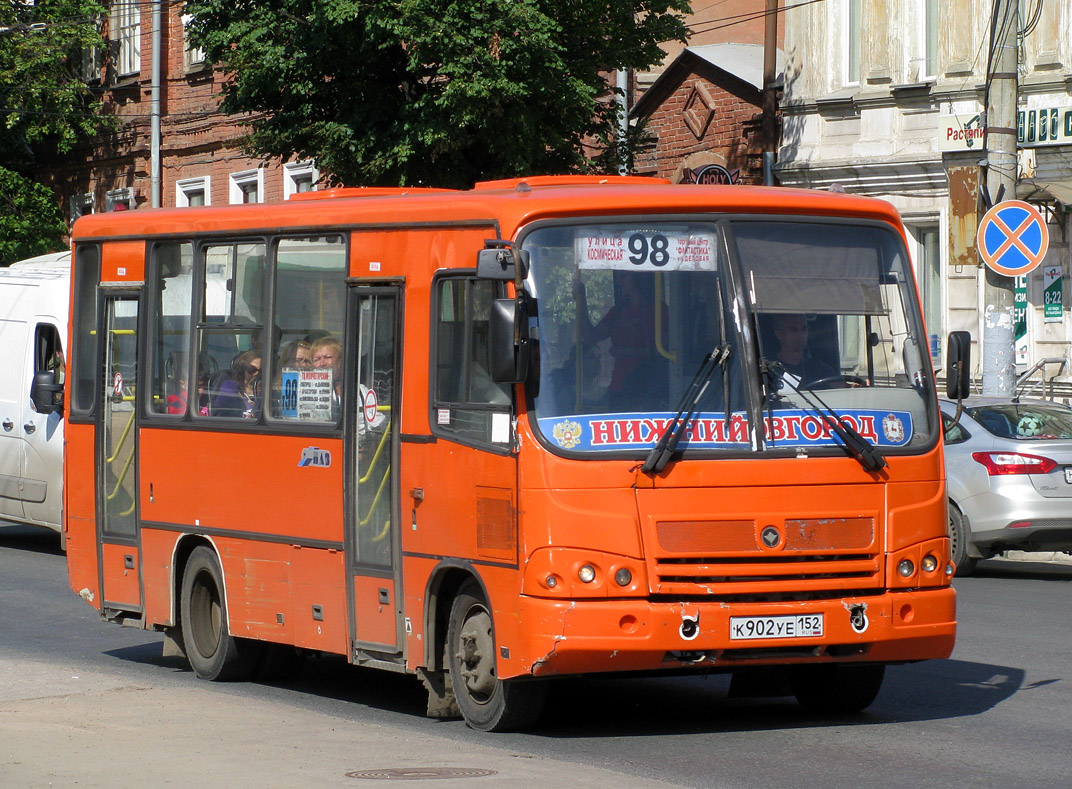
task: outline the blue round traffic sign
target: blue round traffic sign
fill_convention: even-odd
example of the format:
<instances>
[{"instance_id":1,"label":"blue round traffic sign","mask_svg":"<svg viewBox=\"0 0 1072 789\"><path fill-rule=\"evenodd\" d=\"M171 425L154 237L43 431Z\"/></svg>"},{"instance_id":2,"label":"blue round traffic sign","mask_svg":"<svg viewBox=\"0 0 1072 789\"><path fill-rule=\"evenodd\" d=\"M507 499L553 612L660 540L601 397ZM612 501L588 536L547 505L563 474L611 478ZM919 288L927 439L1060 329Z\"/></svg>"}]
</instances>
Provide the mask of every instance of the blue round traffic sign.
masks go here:
<instances>
[{"instance_id":1,"label":"blue round traffic sign","mask_svg":"<svg viewBox=\"0 0 1072 789\"><path fill-rule=\"evenodd\" d=\"M984 216L978 229L976 242L980 256L988 267L1001 274L1013 277L1027 274L1041 263L1047 252L1049 238L1046 220L1035 207L1023 201L1013 200L1000 203L991 208Z\"/></svg>"}]
</instances>

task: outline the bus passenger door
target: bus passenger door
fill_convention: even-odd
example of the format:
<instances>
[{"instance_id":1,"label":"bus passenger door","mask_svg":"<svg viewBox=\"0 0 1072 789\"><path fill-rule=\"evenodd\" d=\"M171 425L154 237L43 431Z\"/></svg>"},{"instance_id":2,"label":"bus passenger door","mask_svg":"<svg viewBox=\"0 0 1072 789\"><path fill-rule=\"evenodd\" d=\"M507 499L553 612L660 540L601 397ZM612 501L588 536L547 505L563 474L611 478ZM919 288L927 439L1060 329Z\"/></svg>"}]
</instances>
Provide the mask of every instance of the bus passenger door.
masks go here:
<instances>
[{"instance_id":1,"label":"bus passenger door","mask_svg":"<svg viewBox=\"0 0 1072 789\"><path fill-rule=\"evenodd\" d=\"M348 354L349 381L357 380L349 400L354 405L344 422L346 430L349 486L347 528L347 559L354 659L360 660L358 653L388 655L399 653L402 588L398 521L398 488L399 376L400 290L393 286L357 286L350 291L351 340L356 348L356 355Z\"/></svg>"},{"instance_id":2,"label":"bus passenger door","mask_svg":"<svg viewBox=\"0 0 1072 789\"><path fill-rule=\"evenodd\" d=\"M101 312L103 325L97 329L103 334L103 368L100 417L97 432L97 488L102 611L140 613L142 609L137 500L137 441L138 431L136 401L138 342L138 299L128 295L107 295Z\"/></svg>"}]
</instances>

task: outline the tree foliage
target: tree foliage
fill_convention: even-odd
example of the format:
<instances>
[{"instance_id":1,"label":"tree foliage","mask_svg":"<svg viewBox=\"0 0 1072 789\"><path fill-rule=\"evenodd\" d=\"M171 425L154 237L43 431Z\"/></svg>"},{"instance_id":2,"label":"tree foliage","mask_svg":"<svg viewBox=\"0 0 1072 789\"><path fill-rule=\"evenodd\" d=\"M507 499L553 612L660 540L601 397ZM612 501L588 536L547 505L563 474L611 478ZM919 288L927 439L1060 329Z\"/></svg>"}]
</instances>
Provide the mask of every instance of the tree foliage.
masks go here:
<instances>
[{"instance_id":1,"label":"tree foliage","mask_svg":"<svg viewBox=\"0 0 1072 789\"><path fill-rule=\"evenodd\" d=\"M52 191L29 178L40 157L69 152L79 140L96 134L110 123L81 78L81 51L103 45L97 22L106 8L97 0L8 0L0 5L0 187L3 191L0 206L0 264L61 248L65 227L57 200Z\"/></svg>"},{"instance_id":2,"label":"tree foliage","mask_svg":"<svg viewBox=\"0 0 1072 789\"><path fill-rule=\"evenodd\" d=\"M602 158L585 144L614 140L619 111L605 74L614 69L646 69L662 60L658 42L686 38L682 13L688 11L688 0L427 0L190 0L193 38L228 74L221 109L231 113L254 113L246 146L255 155L312 158L337 182L355 184L469 186L475 181L531 173L616 170L628 147L604 145Z\"/></svg>"}]
</instances>

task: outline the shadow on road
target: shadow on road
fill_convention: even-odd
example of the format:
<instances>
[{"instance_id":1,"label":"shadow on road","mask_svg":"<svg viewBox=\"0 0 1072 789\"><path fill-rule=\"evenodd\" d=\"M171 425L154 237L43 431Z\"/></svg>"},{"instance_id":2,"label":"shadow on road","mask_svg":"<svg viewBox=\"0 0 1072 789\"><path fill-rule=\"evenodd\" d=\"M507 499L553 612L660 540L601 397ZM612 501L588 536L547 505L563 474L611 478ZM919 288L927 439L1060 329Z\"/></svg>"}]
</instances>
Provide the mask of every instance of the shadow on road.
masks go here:
<instances>
[{"instance_id":1,"label":"shadow on road","mask_svg":"<svg viewBox=\"0 0 1072 789\"><path fill-rule=\"evenodd\" d=\"M1065 561L1046 562L1038 561L1014 561L996 559L980 561L976 566L970 578L984 579L989 578L1004 578L1072 582L1072 563Z\"/></svg>"},{"instance_id":2,"label":"shadow on road","mask_svg":"<svg viewBox=\"0 0 1072 789\"><path fill-rule=\"evenodd\" d=\"M47 528L18 524L14 524L4 521L0 521L0 545L13 549L45 554L62 555L59 534Z\"/></svg>"},{"instance_id":3,"label":"shadow on road","mask_svg":"<svg viewBox=\"0 0 1072 789\"><path fill-rule=\"evenodd\" d=\"M835 726L876 725L968 717L985 713L1020 691L1026 675L1022 669L956 660L944 660L889 667L879 699L867 710L859 715L819 716L803 712L792 697L740 698L729 696L730 674L652 678L565 678L552 683L547 708L533 735L556 738L638 737L703 733L782 730ZM426 693L416 677L351 666L340 655L310 658L293 680L263 684L315 698L354 703L356 716L362 707L421 718L425 711ZM162 658L159 642L108 651L114 658L192 674L184 658Z\"/></svg>"}]
</instances>

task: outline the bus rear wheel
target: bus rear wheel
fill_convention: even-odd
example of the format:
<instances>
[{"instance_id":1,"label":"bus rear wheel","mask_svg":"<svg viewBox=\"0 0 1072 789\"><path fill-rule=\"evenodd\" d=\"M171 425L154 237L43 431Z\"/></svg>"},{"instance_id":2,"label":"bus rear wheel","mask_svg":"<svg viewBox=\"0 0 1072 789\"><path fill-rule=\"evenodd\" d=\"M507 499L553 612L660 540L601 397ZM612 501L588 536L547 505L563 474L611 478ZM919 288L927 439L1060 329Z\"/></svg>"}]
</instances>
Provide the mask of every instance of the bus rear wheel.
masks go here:
<instances>
[{"instance_id":1,"label":"bus rear wheel","mask_svg":"<svg viewBox=\"0 0 1072 789\"><path fill-rule=\"evenodd\" d=\"M463 585L453 602L447 632L447 648L448 666L458 707L468 726L476 730L495 732L523 729L535 723L542 712L547 694L546 682L532 680L499 680L497 673L493 617L479 585L471 581Z\"/></svg>"},{"instance_id":2,"label":"bus rear wheel","mask_svg":"<svg viewBox=\"0 0 1072 789\"><path fill-rule=\"evenodd\" d=\"M809 712L823 714L846 714L859 712L870 706L877 696L884 678L885 664L862 663L858 664L835 664L795 666L790 669L789 678L793 693L802 707Z\"/></svg>"},{"instance_id":3,"label":"bus rear wheel","mask_svg":"<svg viewBox=\"0 0 1072 789\"><path fill-rule=\"evenodd\" d=\"M257 643L233 637L228 630L221 569L214 552L206 546L199 546L192 551L185 567L180 602L182 635L187 657L195 674L202 679L223 681L245 679L251 676L257 665Z\"/></svg>"}]
</instances>

